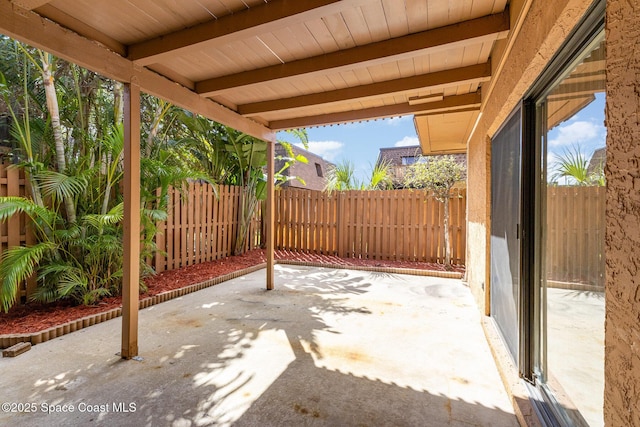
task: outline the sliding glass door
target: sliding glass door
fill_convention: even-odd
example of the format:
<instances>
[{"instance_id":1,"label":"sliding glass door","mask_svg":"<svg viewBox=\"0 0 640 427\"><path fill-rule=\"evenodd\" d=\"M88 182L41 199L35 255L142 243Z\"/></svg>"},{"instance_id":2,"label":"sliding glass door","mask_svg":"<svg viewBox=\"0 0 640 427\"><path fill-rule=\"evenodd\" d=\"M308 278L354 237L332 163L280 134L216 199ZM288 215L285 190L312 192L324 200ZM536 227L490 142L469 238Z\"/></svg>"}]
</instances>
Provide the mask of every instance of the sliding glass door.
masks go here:
<instances>
[{"instance_id":1,"label":"sliding glass door","mask_svg":"<svg viewBox=\"0 0 640 427\"><path fill-rule=\"evenodd\" d=\"M539 214L542 227L539 244L539 320L540 342L538 347L537 380L548 398L553 402L557 417L567 424L597 426L603 426L604 354L604 261L605 187L604 170L606 155L606 129L604 125L604 95L605 73L604 32L600 32L589 40L536 103L541 160L540 205Z\"/></svg>"},{"instance_id":2,"label":"sliding glass door","mask_svg":"<svg viewBox=\"0 0 640 427\"><path fill-rule=\"evenodd\" d=\"M548 425L573 426L603 426L605 281L604 260L606 130L605 125L605 92L604 1L596 0L590 11L516 109L493 137L491 148L491 279L490 290L491 314L518 369L534 397L534 406L538 414Z\"/></svg>"},{"instance_id":3,"label":"sliding glass door","mask_svg":"<svg viewBox=\"0 0 640 427\"><path fill-rule=\"evenodd\" d=\"M522 122L521 117L521 108L517 108L504 125L493 138L491 148L491 251L491 314L514 360L519 358L519 331L520 259L520 239L521 165Z\"/></svg>"}]
</instances>

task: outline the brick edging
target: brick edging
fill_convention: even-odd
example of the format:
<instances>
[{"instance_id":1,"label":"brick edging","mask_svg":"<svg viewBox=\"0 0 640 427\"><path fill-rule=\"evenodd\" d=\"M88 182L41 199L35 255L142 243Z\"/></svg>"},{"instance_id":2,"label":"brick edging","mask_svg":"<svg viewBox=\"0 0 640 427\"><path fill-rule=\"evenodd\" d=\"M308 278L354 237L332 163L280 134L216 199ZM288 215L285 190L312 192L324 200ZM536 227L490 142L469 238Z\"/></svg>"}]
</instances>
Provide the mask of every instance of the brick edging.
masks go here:
<instances>
[{"instance_id":1,"label":"brick edging","mask_svg":"<svg viewBox=\"0 0 640 427\"><path fill-rule=\"evenodd\" d=\"M281 264L297 265L315 267L319 267L339 269L346 269L379 272L384 272L420 276L426 276L443 278L462 279L463 273L459 272L437 271L406 268L383 267L369 266L358 266L324 263L289 260L277 260L276 263Z\"/></svg>"},{"instance_id":2,"label":"brick edging","mask_svg":"<svg viewBox=\"0 0 640 427\"><path fill-rule=\"evenodd\" d=\"M122 316L122 308L118 307L107 311L87 316L34 333L12 334L0 335L0 349L4 349L21 342L28 342L35 345L117 317ZM254 266L216 277L200 283L169 291L139 300L139 309L143 309L172 299L186 295L265 268L267 264L263 262ZM463 274L459 272L453 272L422 270L406 268L355 266L288 260L275 260L275 264L283 264L340 269L348 269L366 271L383 272L421 276L461 279Z\"/></svg>"},{"instance_id":3,"label":"brick edging","mask_svg":"<svg viewBox=\"0 0 640 427\"><path fill-rule=\"evenodd\" d=\"M31 333L0 335L0 349L4 349L21 342L28 342L35 345L108 320L122 316L122 308L118 307L107 311L87 316L59 325L51 327L42 331ZM216 277L200 283L190 285L186 287L160 293L150 297L145 298L139 301L139 309L145 308L210 287L229 280L257 271L266 267L266 263L262 263L254 266Z\"/></svg>"}]
</instances>

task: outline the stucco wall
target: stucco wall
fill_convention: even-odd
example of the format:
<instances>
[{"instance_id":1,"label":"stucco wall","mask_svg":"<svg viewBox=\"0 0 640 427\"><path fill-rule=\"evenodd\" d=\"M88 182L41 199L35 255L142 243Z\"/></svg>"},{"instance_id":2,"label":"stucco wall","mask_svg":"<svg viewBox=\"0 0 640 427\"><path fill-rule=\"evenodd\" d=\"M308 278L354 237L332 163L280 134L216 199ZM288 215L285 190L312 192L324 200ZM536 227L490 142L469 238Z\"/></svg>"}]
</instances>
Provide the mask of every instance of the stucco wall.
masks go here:
<instances>
[{"instance_id":1,"label":"stucco wall","mask_svg":"<svg viewBox=\"0 0 640 427\"><path fill-rule=\"evenodd\" d=\"M605 422L607 426L640 426L640 177L640 1L608 1L606 16L606 71L607 75L606 92L607 156L606 174L607 186L606 276L605 371Z\"/></svg>"},{"instance_id":2,"label":"stucco wall","mask_svg":"<svg viewBox=\"0 0 640 427\"><path fill-rule=\"evenodd\" d=\"M551 59L591 4L591 0L533 0L520 30L515 40L500 74L495 77L495 86L486 85L482 87L483 99L483 113L468 148L469 175L468 180L468 216L467 279L481 310L488 314L488 308L485 304L485 300L488 296L482 288L488 289L490 276L489 261L490 188L490 139L505 120ZM492 57L492 62L499 60Z\"/></svg>"},{"instance_id":3,"label":"stucco wall","mask_svg":"<svg viewBox=\"0 0 640 427\"><path fill-rule=\"evenodd\" d=\"M489 184L490 173L489 140L484 129L477 129L474 139L470 142L468 150L467 205L468 222L467 227L467 246L466 279L481 311L485 312L485 292L487 280L486 276L489 272L487 265L489 246L488 242L490 201Z\"/></svg>"}]
</instances>

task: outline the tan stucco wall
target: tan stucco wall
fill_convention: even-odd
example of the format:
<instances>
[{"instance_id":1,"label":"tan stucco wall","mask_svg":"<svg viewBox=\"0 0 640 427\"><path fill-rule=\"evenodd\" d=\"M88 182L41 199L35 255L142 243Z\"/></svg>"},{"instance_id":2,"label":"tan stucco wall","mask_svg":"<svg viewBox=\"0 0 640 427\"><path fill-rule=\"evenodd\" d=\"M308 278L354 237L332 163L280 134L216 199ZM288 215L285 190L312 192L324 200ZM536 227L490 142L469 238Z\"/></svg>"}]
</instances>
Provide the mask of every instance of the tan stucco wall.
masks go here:
<instances>
[{"instance_id":1,"label":"tan stucco wall","mask_svg":"<svg viewBox=\"0 0 640 427\"><path fill-rule=\"evenodd\" d=\"M605 422L607 426L640 426L640 190L640 2L635 1L608 1L606 15L606 71L607 75L606 94L607 156L606 176L607 184L606 275L605 372Z\"/></svg>"},{"instance_id":2,"label":"tan stucco wall","mask_svg":"<svg viewBox=\"0 0 640 427\"><path fill-rule=\"evenodd\" d=\"M483 285L488 292L490 276L489 260L490 188L490 139L495 133L537 78L590 5L591 0L533 0L529 8L528 13L522 22L521 30L515 40L500 74L494 77L496 84L491 88L487 85L483 86L483 112L468 148L469 175L468 180L468 205L467 280L482 312L488 313L488 307L484 302L489 293L482 290ZM492 57L492 62L499 60ZM496 50L503 51L502 46Z\"/></svg>"}]
</instances>

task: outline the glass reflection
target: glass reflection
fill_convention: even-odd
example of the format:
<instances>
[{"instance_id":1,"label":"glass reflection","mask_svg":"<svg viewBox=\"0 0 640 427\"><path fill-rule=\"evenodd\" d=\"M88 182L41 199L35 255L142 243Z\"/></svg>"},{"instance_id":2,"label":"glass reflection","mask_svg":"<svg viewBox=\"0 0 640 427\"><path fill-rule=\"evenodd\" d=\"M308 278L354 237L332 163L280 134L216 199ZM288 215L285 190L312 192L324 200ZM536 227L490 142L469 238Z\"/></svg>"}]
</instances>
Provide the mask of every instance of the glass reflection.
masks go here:
<instances>
[{"instance_id":1,"label":"glass reflection","mask_svg":"<svg viewBox=\"0 0 640 427\"><path fill-rule=\"evenodd\" d=\"M604 264L605 186L604 173L606 129L604 125L604 112L605 60L603 35L597 41L591 44L581 58L547 95L542 104L547 131L544 137L543 158L544 178L542 194L546 227L543 234L542 301L542 363L540 375L547 389L563 410L562 417L576 425L603 426L604 356Z\"/></svg>"}]
</instances>

